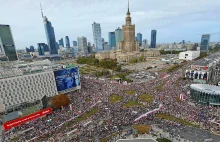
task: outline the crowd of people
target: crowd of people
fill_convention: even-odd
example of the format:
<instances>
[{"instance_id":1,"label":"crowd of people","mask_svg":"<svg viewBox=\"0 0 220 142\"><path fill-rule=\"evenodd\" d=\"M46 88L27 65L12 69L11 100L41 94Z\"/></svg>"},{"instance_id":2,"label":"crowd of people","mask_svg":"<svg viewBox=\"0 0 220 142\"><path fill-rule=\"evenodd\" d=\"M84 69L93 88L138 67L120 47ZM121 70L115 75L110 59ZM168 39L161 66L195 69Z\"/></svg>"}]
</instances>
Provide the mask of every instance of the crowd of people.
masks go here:
<instances>
[{"instance_id":1,"label":"crowd of people","mask_svg":"<svg viewBox=\"0 0 220 142\"><path fill-rule=\"evenodd\" d=\"M186 84L191 84L191 80L184 80L183 78L185 70L191 63L186 63L188 64L174 72L169 73L169 77L166 73L159 73L155 74L155 79L148 82L136 83L131 83L124 85L121 83L117 83L107 79L103 80L88 75L86 76L81 76L81 90L76 91L68 94L71 100L72 108L68 106L61 109L56 109L50 114L46 116L22 125L11 130L5 132L5 137L9 138L13 135L18 135L18 141L35 141L46 140L55 141L59 140L66 141L84 141L82 142L97 141L111 135L114 133L120 134L124 129L128 129L130 133L132 130L131 126L134 124L145 124L147 119L151 120L156 124L162 121L166 124L170 122L156 118L153 114L136 122L133 121L141 115L149 111L159 107L162 103L162 108L158 113L170 114L175 117L180 118L196 125L200 126L200 128L215 131L219 131L219 126L214 125L209 121L217 117L216 115L217 109L211 106L206 106L194 103L188 103L193 102L190 98L189 89ZM126 102L130 100L137 100L141 105L140 95L145 93L153 95L154 101L150 103L144 103L144 107L137 106L131 107L123 107ZM79 122L75 122L76 117L80 116L94 108L98 109L98 112L86 119ZM123 97L121 101L117 103L112 103L108 100L113 93ZM133 90L136 92L132 95L127 95L125 91ZM178 99L180 94L184 94L184 100L182 101ZM177 127L183 127L185 126L176 122L174 126ZM163 88L156 88L161 84ZM88 122L91 122L87 125L84 125Z\"/></svg>"}]
</instances>

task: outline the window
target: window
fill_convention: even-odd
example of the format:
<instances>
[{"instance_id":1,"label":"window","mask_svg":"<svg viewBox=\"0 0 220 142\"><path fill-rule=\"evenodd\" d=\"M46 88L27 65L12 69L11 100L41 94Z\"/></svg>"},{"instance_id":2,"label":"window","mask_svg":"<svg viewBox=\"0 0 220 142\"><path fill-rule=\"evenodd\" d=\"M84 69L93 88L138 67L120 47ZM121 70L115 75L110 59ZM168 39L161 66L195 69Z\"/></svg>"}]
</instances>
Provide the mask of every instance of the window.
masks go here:
<instances>
[{"instance_id":1,"label":"window","mask_svg":"<svg viewBox=\"0 0 220 142\"><path fill-rule=\"evenodd\" d=\"M188 54L185 54L185 56L188 56Z\"/></svg>"}]
</instances>

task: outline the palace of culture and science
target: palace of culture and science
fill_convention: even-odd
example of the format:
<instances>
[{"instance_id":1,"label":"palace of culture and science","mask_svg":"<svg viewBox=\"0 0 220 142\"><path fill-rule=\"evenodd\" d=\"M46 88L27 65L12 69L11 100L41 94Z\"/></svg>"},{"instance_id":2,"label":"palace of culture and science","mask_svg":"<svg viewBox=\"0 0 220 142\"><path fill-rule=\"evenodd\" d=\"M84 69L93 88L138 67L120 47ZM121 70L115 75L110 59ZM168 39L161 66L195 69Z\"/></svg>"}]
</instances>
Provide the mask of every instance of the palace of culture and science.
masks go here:
<instances>
[{"instance_id":1,"label":"palace of culture and science","mask_svg":"<svg viewBox=\"0 0 220 142\"><path fill-rule=\"evenodd\" d=\"M139 43L137 39L135 37L135 25L132 25L129 8L129 2L128 5L128 10L126 16L126 24L122 26L123 40L117 43L119 48L118 50L105 52L99 53L98 53L94 56L99 59L117 59L118 62L126 62L134 58L142 56L147 56L145 55L150 53L148 52L140 52ZM158 52L153 51L152 50L153 54L160 54L158 50ZM150 54L152 54L151 52ZM154 55L156 56L158 55Z\"/></svg>"}]
</instances>

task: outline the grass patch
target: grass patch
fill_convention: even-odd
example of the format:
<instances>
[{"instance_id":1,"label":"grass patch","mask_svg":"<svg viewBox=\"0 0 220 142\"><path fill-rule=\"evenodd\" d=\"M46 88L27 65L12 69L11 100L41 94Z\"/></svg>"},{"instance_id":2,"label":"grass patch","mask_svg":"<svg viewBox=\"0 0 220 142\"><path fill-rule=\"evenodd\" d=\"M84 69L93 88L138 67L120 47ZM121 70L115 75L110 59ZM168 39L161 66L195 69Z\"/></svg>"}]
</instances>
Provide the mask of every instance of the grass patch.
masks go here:
<instances>
[{"instance_id":1,"label":"grass patch","mask_svg":"<svg viewBox=\"0 0 220 142\"><path fill-rule=\"evenodd\" d=\"M129 108L137 106L142 107L143 107L143 105L137 102L139 101L136 100L130 100L124 104L123 107L124 108Z\"/></svg>"},{"instance_id":2,"label":"grass patch","mask_svg":"<svg viewBox=\"0 0 220 142\"><path fill-rule=\"evenodd\" d=\"M90 98L85 98L87 99L84 101L89 102L92 100Z\"/></svg>"},{"instance_id":3,"label":"grass patch","mask_svg":"<svg viewBox=\"0 0 220 142\"><path fill-rule=\"evenodd\" d=\"M152 103L154 101L154 97L152 95L146 94L141 94L143 95L139 95L138 97L141 101L146 102Z\"/></svg>"},{"instance_id":4,"label":"grass patch","mask_svg":"<svg viewBox=\"0 0 220 142\"><path fill-rule=\"evenodd\" d=\"M199 125L194 124L186 120L179 118L176 117L168 114L163 114L160 113L155 115L157 118L161 118L166 120L178 122L178 123L183 124L189 126L191 126L199 128Z\"/></svg>"},{"instance_id":5,"label":"grass patch","mask_svg":"<svg viewBox=\"0 0 220 142\"><path fill-rule=\"evenodd\" d=\"M18 141L19 139L19 137L14 137L14 138L9 141L11 142Z\"/></svg>"},{"instance_id":6,"label":"grass patch","mask_svg":"<svg viewBox=\"0 0 220 142\"><path fill-rule=\"evenodd\" d=\"M182 102L182 100L178 97L176 97L177 102Z\"/></svg>"},{"instance_id":7,"label":"grass patch","mask_svg":"<svg viewBox=\"0 0 220 142\"><path fill-rule=\"evenodd\" d=\"M114 94L110 96L109 100L111 103L115 103L120 102L123 98L124 97Z\"/></svg>"},{"instance_id":8,"label":"grass patch","mask_svg":"<svg viewBox=\"0 0 220 142\"><path fill-rule=\"evenodd\" d=\"M162 138L157 138L156 141L159 142L173 142L169 140L170 139Z\"/></svg>"},{"instance_id":9,"label":"grass patch","mask_svg":"<svg viewBox=\"0 0 220 142\"><path fill-rule=\"evenodd\" d=\"M107 142L113 137L120 133L121 132L116 132L118 133L114 133L109 136L106 137L100 140L100 142Z\"/></svg>"},{"instance_id":10,"label":"grass patch","mask_svg":"<svg viewBox=\"0 0 220 142\"><path fill-rule=\"evenodd\" d=\"M142 134L149 133L149 132L151 128L151 126L142 124L138 124L140 125L133 125L132 127L137 130L138 134Z\"/></svg>"},{"instance_id":11,"label":"grass patch","mask_svg":"<svg viewBox=\"0 0 220 142\"><path fill-rule=\"evenodd\" d=\"M40 110L38 107L39 106L32 106L26 109L22 112L24 114L21 116L25 116Z\"/></svg>"},{"instance_id":12,"label":"grass patch","mask_svg":"<svg viewBox=\"0 0 220 142\"><path fill-rule=\"evenodd\" d=\"M72 125L77 123L78 122L85 120L98 112L98 108L93 108L92 110L88 111L82 115L76 118L75 119L72 123L69 123L65 124L69 127L72 126Z\"/></svg>"},{"instance_id":13,"label":"grass patch","mask_svg":"<svg viewBox=\"0 0 220 142\"><path fill-rule=\"evenodd\" d=\"M134 90L128 90L124 92L126 93L125 94L129 95L133 95L137 92Z\"/></svg>"},{"instance_id":14,"label":"grass patch","mask_svg":"<svg viewBox=\"0 0 220 142\"><path fill-rule=\"evenodd\" d=\"M163 88L163 84L159 84L161 85L157 85L155 88L156 90L161 91Z\"/></svg>"},{"instance_id":15,"label":"grass patch","mask_svg":"<svg viewBox=\"0 0 220 142\"><path fill-rule=\"evenodd\" d=\"M110 78L112 79L121 78L119 76L115 75Z\"/></svg>"}]
</instances>

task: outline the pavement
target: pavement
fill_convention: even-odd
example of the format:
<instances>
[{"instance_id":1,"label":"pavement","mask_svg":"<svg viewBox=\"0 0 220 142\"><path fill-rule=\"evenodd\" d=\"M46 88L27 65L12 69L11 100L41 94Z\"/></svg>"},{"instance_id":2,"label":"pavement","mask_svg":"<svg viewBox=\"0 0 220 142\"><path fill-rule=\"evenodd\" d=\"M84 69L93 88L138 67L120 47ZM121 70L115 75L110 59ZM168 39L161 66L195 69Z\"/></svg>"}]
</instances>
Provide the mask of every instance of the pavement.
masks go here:
<instances>
[{"instance_id":1,"label":"pavement","mask_svg":"<svg viewBox=\"0 0 220 142\"><path fill-rule=\"evenodd\" d=\"M0 142L3 142L2 133L3 135L3 127L4 126L0 125Z\"/></svg>"}]
</instances>

